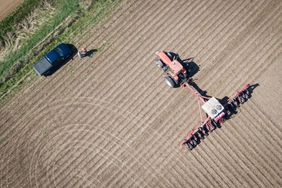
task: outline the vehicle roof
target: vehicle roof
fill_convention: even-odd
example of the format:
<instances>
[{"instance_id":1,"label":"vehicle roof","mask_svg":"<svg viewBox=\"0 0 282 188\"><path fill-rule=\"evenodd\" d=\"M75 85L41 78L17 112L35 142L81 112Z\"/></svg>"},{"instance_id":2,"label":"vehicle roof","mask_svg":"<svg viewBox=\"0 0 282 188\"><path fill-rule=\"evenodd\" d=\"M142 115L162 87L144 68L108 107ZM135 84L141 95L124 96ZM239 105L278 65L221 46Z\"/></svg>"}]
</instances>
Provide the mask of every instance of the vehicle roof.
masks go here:
<instances>
[{"instance_id":1,"label":"vehicle roof","mask_svg":"<svg viewBox=\"0 0 282 188\"><path fill-rule=\"evenodd\" d=\"M46 56L51 63L52 63L57 60L57 59L61 57L65 57L69 56L72 52L70 48L67 44L63 43L61 43L48 53L47 52Z\"/></svg>"}]
</instances>

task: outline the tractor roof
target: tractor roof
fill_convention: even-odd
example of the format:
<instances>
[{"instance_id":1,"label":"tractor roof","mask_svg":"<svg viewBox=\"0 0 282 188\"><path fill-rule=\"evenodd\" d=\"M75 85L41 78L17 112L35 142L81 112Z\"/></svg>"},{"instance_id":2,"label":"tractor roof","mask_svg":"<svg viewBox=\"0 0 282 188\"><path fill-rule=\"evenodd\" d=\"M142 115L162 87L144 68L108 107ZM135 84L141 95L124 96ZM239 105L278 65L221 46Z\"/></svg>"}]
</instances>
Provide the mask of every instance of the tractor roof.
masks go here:
<instances>
[{"instance_id":1,"label":"tractor roof","mask_svg":"<svg viewBox=\"0 0 282 188\"><path fill-rule=\"evenodd\" d=\"M183 68L182 64L179 61L175 60L172 61L164 51L161 51L156 53L163 62L164 63L171 69L173 73L177 75Z\"/></svg>"}]
</instances>

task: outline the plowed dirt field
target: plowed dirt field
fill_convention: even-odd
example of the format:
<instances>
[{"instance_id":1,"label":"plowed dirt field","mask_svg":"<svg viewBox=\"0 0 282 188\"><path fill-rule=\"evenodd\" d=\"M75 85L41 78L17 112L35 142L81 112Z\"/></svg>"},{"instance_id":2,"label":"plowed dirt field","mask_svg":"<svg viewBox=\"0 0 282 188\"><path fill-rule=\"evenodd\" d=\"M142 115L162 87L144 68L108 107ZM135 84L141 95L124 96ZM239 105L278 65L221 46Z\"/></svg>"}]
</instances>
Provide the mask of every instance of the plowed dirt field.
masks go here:
<instances>
[{"instance_id":1,"label":"plowed dirt field","mask_svg":"<svg viewBox=\"0 0 282 188\"><path fill-rule=\"evenodd\" d=\"M0 20L2 20L3 19L18 7L23 1L24 0L0 0Z\"/></svg>"},{"instance_id":2,"label":"plowed dirt field","mask_svg":"<svg viewBox=\"0 0 282 188\"><path fill-rule=\"evenodd\" d=\"M32 85L23 89L0 110L0 187L153 187L282 187L282 118L281 114L282 74L282 0L276 0L145 0L126 1L102 24L88 31L83 38L77 40L76 46L87 46L89 50L103 46L103 51L82 60L76 58L63 67L52 76L36 80ZM221 129L214 130L198 147L191 151L178 145L190 129L199 124L197 100L184 89L171 89L166 86L161 72L154 63L156 50L169 50L179 53L182 58L194 57L194 61L200 66L200 70L195 76L196 83L210 95L220 98L231 95L246 83L259 83L251 99L240 107L238 114L223 124Z\"/></svg>"}]
</instances>

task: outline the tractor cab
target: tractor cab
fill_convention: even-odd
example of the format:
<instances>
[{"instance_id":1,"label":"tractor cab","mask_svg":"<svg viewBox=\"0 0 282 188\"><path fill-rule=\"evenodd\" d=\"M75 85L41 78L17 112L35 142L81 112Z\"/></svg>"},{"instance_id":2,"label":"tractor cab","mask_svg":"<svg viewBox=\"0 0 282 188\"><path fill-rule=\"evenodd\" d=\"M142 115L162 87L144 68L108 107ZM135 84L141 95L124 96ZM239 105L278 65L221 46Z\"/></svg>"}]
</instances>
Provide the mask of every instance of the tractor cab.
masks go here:
<instances>
[{"instance_id":1,"label":"tractor cab","mask_svg":"<svg viewBox=\"0 0 282 188\"><path fill-rule=\"evenodd\" d=\"M170 52L158 51L160 52L156 52L157 57L158 55L158 59L156 62L157 66L161 68L167 75L165 78L166 84L173 88L178 87L183 83L187 81L188 79L188 73L183 63L177 54Z\"/></svg>"}]
</instances>

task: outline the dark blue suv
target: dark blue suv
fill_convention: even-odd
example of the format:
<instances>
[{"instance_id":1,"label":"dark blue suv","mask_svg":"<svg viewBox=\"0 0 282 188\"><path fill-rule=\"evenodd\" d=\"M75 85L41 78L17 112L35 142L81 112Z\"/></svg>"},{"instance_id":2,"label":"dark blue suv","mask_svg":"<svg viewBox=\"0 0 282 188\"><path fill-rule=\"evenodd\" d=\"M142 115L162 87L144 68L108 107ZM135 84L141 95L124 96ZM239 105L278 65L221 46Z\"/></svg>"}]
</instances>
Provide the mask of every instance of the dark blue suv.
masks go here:
<instances>
[{"instance_id":1,"label":"dark blue suv","mask_svg":"<svg viewBox=\"0 0 282 188\"><path fill-rule=\"evenodd\" d=\"M50 74L52 70L53 70L58 67L59 67L63 64L72 56L74 52L73 47L69 44L61 43L51 51L48 53L37 62L33 65L33 68L37 74L41 76L42 75L46 76Z\"/></svg>"}]
</instances>

